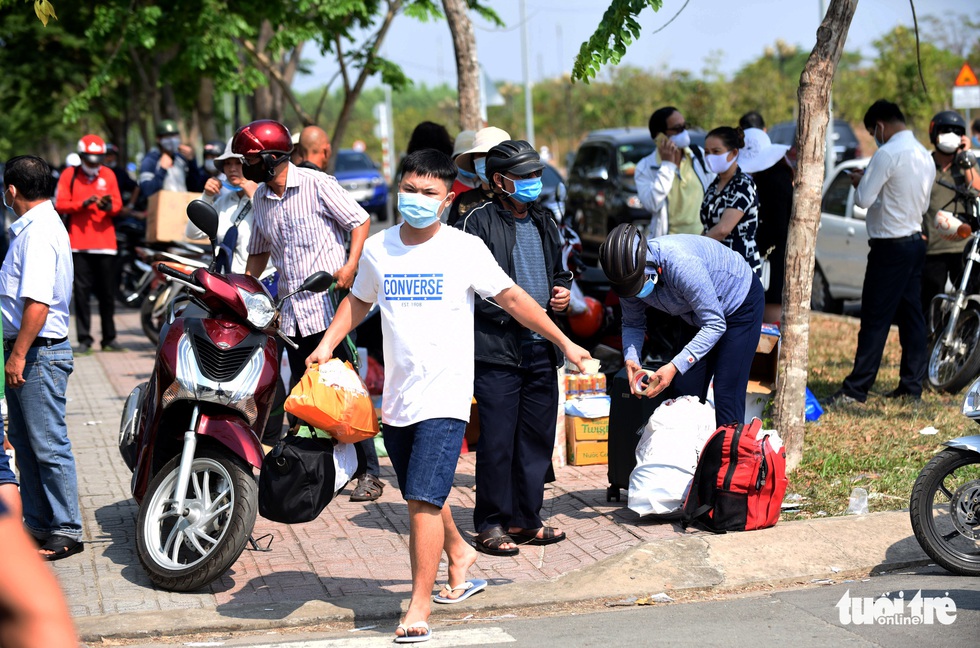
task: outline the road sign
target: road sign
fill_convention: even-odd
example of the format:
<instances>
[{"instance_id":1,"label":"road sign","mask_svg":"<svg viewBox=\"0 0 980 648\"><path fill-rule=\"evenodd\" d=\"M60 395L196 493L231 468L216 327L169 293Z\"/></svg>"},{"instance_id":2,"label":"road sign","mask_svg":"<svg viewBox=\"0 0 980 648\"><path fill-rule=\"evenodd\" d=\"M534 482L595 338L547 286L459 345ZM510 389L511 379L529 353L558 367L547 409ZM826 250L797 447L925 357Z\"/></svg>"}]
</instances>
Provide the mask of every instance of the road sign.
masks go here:
<instances>
[{"instance_id":1,"label":"road sign","mask_svg":"<svg viewBox=\"0 0 980 648\"><path fill-rule=\"evenodd\" d=\"M954 86L959 87L980 86L980 82L969 64L965 62L959 72L954 82Z\"/></svg>"},{"instance_id":2,"label":"road sign","mask_svg":"<svg viewBox=\"0 0 980 648\"><path fill-rule=\"evenodd\" d=\"M952 101L954 109L963 109L980 108L980 86L965 86L961 87L954 87L953 92Z\"/></svg>"}]
</instances>

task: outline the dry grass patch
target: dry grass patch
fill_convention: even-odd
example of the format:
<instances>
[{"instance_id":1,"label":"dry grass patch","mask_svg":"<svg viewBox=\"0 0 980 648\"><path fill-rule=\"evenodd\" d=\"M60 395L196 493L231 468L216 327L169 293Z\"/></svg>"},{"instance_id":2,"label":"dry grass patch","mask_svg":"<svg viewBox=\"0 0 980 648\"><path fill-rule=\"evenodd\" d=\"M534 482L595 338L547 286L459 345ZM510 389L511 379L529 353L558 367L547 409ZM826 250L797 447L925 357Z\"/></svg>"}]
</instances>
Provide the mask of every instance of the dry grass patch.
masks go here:
<instances>
[{"instance_id":1,"label":"dry grass patch","mask_svg":"<svg viewBox=\"0 0 980 648\"><path fill-rule=\"evenodd\" d=\"M809 518L822 515L842 515L846 510L851 489L860 485L868 491L870 512L907 508L913 483L920 470L946 439L978 433L976 425L960 414L965 392L953 395L925 391L922 401L917 403L887 399L882 395L897 386L900 354L897 329L892 328L877 380L866 403L828 411L816 422L806 424L806 437L802 463L790 477L788 493L804 496L799 512L783 514L783 519ZM853 367L859 324L856 318L817 314L811 316L808 387L821 401L833 394ZM938 428L938 435L922 435L919 431L930 426Z\"/></svg>"}]
</instances>

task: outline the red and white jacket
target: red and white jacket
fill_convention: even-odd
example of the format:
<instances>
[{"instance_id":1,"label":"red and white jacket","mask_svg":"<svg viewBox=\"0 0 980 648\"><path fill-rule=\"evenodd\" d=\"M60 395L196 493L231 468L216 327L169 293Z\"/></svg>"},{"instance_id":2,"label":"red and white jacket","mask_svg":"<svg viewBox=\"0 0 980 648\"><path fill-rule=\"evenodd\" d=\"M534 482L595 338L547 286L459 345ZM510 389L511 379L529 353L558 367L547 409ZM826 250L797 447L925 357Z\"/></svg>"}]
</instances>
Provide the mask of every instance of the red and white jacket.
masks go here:
<instances>
[{"instance_id":1,"label":"red and white jacket","mask_svg":"<svg viewBox=\"0 0 980 648\"><path fill-rule=\"evenodd\" d=\"M69 167L61 174L56 195L55 207L58 212L67 218L67 225L72 251L108 254L115 254L117 246L113 218L121 209L122 201L117 182L112 170L105 166L100 166L98 176L90 177L78 167ZM107 211L102 210L95 202L83 207L84 201L93 196L100 197L108 194L111 199L111 205Z\"/></svg>"}]
</instances>

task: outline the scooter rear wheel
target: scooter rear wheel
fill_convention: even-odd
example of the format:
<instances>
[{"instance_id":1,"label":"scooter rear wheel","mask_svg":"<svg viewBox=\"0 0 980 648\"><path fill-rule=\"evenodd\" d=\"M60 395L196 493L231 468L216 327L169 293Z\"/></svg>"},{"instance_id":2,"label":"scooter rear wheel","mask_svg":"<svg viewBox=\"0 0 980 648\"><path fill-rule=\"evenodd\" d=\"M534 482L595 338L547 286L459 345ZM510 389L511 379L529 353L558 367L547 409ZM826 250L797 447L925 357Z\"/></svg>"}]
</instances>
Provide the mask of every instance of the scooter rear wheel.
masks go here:
<instances>
[{"instance_id":1,"label":"scooter rear wheel","mask_svg":"<svg viewBox=\"0 0 980 648\"><path fill-rule=\"evenodd\" d=\"M191 591L204 587L224 574L242 553L253 528L257 510L257 483L250 469L242 460L221 449L202 448L194 459L183 511L176 511L176 484L180 459L179 455L167 463L154 477L140 506L137 525L137 548L140 561L153 583L167 591Z\"/></svg>"},{"instance_id":2,"label":"scooter rear wheel","mask_svg":"<svg viewBox=\"0 0 980 648\"><path fill-rule=\"evenodd\" d=\"M913 487L910 503L910 520L916 539L928 555L938 564L953 573L970 576L980 576L980 453L949 447L937 454L922 470Z\"/></svg>"}]
</instances>

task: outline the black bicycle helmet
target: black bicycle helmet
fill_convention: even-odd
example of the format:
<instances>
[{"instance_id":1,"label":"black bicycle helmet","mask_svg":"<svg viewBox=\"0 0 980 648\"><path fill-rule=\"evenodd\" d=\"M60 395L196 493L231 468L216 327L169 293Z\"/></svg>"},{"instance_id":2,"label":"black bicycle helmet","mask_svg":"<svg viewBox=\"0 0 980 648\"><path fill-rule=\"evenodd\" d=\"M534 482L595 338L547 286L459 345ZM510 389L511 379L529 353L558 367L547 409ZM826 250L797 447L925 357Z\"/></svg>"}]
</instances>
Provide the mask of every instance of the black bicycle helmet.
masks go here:
<instances>
[{"instance_id":1,"label":"black bicycle helmet","mask_svg":"<svg viewBox=\"0 0 980 648\"><path fill-rule=\"evenodd\" d=\"M203 156L219 157L224 151L225 146L224 142L218 141L211 141L206 143L203 152Z\"/></svg>"},{"instance_id":2,"label":"black bicycle helmet","mask_svg":"<svg viewBox=\"0 0 980 648\"><path fill-rule=\"evenodd\" d=\"M947 110L937 113L930 122L929 131L930 142L936 145L938 136L942 132L954 132L962 137L966 132L966 120L956 111Z\"/></svg>"},{"instance_id":3,"label":"black bicycle helmet","mask_svg":"<svg viewBox=\"0 0 980 648\"><path fill-rule=\"evenodd\" d=\"M645 273L647 248L643 237L635 226L627 223L616 226L609 234L599 250L599 258L601 266L613 289L621 297L632 297L641 291L645 278Z\"/></svg>"},{"instance_id":4,"label":"black bicycle helmet","mask_svg":"<svg viewBox=\"0 0 980 648\"><path fill-rule=\"evenodd\" d=\"M544 166L537 151L525 140L505 140L489 150L486 156L486 178L493 178L496 173L502 174L510 172L520 176L541 170Z\"/></svg>"}]
</instances>

